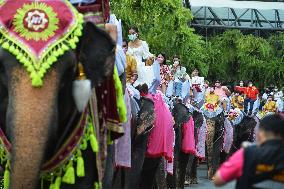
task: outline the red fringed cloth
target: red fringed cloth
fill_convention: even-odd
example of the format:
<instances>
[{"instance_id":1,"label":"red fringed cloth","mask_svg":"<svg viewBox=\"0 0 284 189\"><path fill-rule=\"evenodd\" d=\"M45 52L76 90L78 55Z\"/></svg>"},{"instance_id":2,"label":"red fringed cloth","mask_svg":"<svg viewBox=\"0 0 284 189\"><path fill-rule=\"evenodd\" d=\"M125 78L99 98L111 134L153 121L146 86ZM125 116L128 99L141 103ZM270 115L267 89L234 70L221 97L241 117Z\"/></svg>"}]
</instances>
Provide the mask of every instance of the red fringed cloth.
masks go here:
<instances>
[{"instance_id":1,"label":"red fringed cloth","mask_svg":"<svg viewBox=\"0 0 284 189\"><path fill-rule=\"evenodd\" d=\"M96 93L98 101L99 116L100 124L105 125L107 129L111 132L111 139L113 140L118 138L124 134L124 130L121 123L120 124L120 120L118 112L117 105L116 101L117 101L116 95L116 91L113 78L112 79L112 75L110 78L103 82L100 86L96 87Z\"/></svg>"},{"instance_id":2,"label":"red fringed cloth","mask_svg":"<svg viewBox=\"0 0 284 189\"><path fill-rule=\"evenodd\" d=\"M84 20L87 21L91 22L95 24L99 27L103 27L105 23L106 23L109 21L110 13L110 9L109 0L97 0L94 4L77 6L77 10L81 13L84 14Z\"/></svg>"}]
</instances>

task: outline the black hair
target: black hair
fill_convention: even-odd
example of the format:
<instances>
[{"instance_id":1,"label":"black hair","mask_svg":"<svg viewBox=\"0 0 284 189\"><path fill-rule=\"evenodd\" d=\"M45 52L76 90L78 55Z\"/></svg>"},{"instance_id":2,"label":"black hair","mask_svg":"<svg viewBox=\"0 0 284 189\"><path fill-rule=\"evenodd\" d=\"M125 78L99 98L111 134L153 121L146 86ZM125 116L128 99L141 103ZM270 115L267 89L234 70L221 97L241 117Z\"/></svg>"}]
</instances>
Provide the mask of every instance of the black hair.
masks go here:
<instances>
[{"instance_id":1,"label":"black hair","mask_svg":"<svg viewBox=\"0 0 284 189\"><path fill-rule=\"evenodd\" d=\"M220 83L221 84L220 80L216 80L215 83Z\"/></svg>"},{"instance_id":2,"label":"black hair","mask_svg":"<svg viewBox=\"0 0 284 189\"><path fill-rule=\"evenodd\" d=\"M124 42L128 43L129 41L125 38L124 37L122 42Z\"/></svg>"},{"instance_id":3,"label":"black hair","mask_svg":"<svg viewBox=\"0 0 284 189\"><path fill-rule=\"evenodd\" d=\"M144 83L144 84L141 85L140 92L143 92L144 94L148 94L148 89L149 91L148 86L148 85Z\"/></svg>"},{"instance_id":4,"label":"black hair","mask_svg":"<svg viewBox=\"0 0 284 189\"><path fill-rule=\"evenodd\" d=\"M131 30L133 30L137 33L139 33L139 31L137 27L136 26L132 26L128 29Z\"/></svg>"},{"instance_id":5,"label":"black hair","mask_svg":"<svg viewBox=\"0 0 284 189\"><path fill-rule=\"evenodd\" d=\"M269 115L263 118L260 122L260 129L267 132L271 132L277 136L280 136L284 141L284 116L279 114L272 114L274 115Z\"/></svg>"},{"instance_id":6,"label":"black hair","mask_svg":"<svg viewBox=\"0 0 284 189\"><path fill-rule=\"evenodd\" d=\"M167 58L165 53L159 53L158 56L159 54L162 55L164 58L164 60L162 64L166 64Z\"/></svg>"},{"instance_id":7,"label":"black hair","mask_svg":"<svg viewBox=\"0 0 284 189\"><path fill-rule=\"evenodd\" d=\"M173 59L178 58L176 59L180 59L181 58L177 55L175 55L174 54Z\"/></svg>"}]
</instances>

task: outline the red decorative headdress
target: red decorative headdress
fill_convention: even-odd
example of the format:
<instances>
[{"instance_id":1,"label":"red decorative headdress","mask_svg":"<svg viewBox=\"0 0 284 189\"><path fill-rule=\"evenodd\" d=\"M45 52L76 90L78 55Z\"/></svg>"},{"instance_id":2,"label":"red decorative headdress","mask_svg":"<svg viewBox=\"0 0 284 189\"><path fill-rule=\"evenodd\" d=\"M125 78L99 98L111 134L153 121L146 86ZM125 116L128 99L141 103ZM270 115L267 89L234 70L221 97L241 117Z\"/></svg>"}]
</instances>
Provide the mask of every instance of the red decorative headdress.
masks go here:
<instances>
[{"instance_id":1,"label":"red decorative headdress","mask_svg":"<svg viewBox=\"0 0 284 189\"><path fill-rule=\"evenodd\" d=\"M52 64L56 62L58 57L62 55L67 51L71 49L75 49L80 36L82 35L83 23L83 17L68 1L32 0L3 0L0 4L0 45L14 55L20 63L24 65L31 78L33 86L38 87L43 86L43 77Z\"/></svg>"}]
</instances>

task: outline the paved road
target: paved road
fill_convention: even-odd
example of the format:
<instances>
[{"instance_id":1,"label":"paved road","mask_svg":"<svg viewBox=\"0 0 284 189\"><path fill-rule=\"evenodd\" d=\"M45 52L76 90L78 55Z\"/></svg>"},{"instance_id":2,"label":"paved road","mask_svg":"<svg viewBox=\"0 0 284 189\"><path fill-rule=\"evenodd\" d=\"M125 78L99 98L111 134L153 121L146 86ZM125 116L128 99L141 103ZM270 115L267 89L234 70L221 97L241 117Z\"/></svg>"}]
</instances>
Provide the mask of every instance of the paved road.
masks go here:
<instances>
[{"instance_id":1,"label":"paved road","mask_svg":"<svg viewBox=\"0 0 284 189\"><path fill-rule=\"evenodd\" d=\"M199 189L216 189L216 187L214 187L210 180L207 179L207 170L205 166L203 165L198 168L198 180L199 184L195 185L191 185L185 188L188 189L192 189L190 188ZM235 187L235 183L229 183L229 184L223 187L217 188L220 189L234 189Z\"/></svg>"}]
</instances>

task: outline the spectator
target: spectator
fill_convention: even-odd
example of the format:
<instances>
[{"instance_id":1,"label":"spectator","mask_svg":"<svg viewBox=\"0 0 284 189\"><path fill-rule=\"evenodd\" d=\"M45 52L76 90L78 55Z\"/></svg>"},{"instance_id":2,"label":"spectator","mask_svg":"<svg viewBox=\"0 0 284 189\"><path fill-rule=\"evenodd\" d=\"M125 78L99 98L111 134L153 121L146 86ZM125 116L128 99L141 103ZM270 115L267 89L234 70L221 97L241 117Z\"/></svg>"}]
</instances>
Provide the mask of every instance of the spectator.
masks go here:
<instances>
[{"instance_id":1,"label":"spectator","mask_svg":"<svg viewBox=\"0 0 284 189\"><path fill-rule=\"evenodd\" d=\"M244 112L249 115L251 115L253 110L254 104L254 103L257 99L259 93L258 89L254 86L252 81L250 81L247 88L245 89L244 93L245 97L244 106ZM248 104L249 106L249 114L248 111Z\"/></svg>"},{"instance_id":2,"label":"spectator","mask_svg":"<svg viewBox=\"0 0 284 189\"><path fill-rule=\"evenodd\" d=\"M178 56L175 56L173 59L173 66L171 67L172 71L171 69L174 79L174 96L181 97L182 95L182 86L184 81L187 74L186 72L186 68L182 66L180 60Z\"/></svg>"},{"instance_id":3,"label":"spectator","mask_svg":"<svg viewBox=\"0 0 284 189\"><path fill-rule=\"evenodd\" d=\"M266 114L276 113L277 109L277 105L275 101L273 100L273 96L271 95L269 95L267 101L264 106L263 109Z\"/></svg>"},{"instance_id":4,"label":"spectator","mask_svg":"<svg viewBox=\"0 0 284 189\"><path fill-rule=\"evenodd\" d=\"M235 86L235 91L237 91L241 94L243 94L246 88L245 86L244 88L244 82L242 81L240 81L239 86Z\"/></svg>"},{"instance_id":5,"label":"spectator","mask_svg":"<svg viewBox=\"0 0 284 189\"><path fill-rule=\"evenodd\" d=\"M138 76L137 73L137 64L136 59L127 52L128 50L128 43L125 41L123 41L123 50L126 55L126 70L125 68L126 76L126 82L132 84L136 81Z\"/></svg>"}]
</instances>

